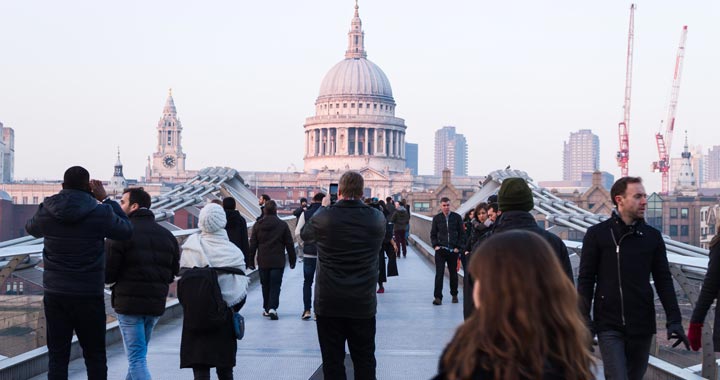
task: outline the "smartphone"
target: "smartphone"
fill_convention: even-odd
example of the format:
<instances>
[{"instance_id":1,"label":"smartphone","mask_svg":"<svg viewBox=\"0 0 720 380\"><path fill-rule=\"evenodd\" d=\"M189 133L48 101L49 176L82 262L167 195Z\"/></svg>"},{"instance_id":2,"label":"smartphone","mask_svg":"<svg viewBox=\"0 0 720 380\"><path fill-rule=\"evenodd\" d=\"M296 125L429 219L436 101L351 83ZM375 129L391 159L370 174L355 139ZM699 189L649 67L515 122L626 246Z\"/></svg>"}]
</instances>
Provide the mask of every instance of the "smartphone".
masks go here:
<instances>
[{"instance_id":1,"label":"smartphone","mask_svg":"<svg viewBox=\"0 0 720 380\"><path fill-rule=\"evenodd\" d=\"M338 184L336 183L331 183L329 186L330 203L334 205L337 201L338 197Z\"/></svg>"}]
</instances>

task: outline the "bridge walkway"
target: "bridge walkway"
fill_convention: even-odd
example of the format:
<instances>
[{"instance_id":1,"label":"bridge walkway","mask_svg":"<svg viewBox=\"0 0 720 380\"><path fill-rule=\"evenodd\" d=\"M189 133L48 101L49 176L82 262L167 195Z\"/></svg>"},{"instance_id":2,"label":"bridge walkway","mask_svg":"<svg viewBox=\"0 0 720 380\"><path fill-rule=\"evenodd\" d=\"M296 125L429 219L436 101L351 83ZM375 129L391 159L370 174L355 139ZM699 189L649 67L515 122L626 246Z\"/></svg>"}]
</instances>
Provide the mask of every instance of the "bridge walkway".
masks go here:
<instances>
[{"instance_id":1,"label":"bridge walkway","mask_svg":"<svg viewBox=\"0 0 720 380\"><path fill-rule=\"evenodd\" d=\"M385 293L378 295L376 350L378 379L429 379L435 374L440 354L462 320L462 303L451 304L447 277L444 289L446 296L442 306L432 306L434 266L413 248L408 247L408 256L398 260L399 276L390 278ZM293 270L285 269L279 311L279 320L272 321L262 316L262 297L259 282L252 282L247 302L241 312L246 319L246 337L238 343L237 362L235 369L235 379L309 379L314 380L321 379L321 357L314 320L304 321L299 318L303 310L302 295L303 272L301 262ZM179 353L182 319L174 319L156 326L149 348L148 359L151 373L156 380L192 378L192 370L179 368ZM108 379L125 379L127 363L121 342L108 346ZM82 358L70 363L70 379L86 379L85 368ZM46 373L32 379L46 379Z\"/></svg>"}]
</instances>

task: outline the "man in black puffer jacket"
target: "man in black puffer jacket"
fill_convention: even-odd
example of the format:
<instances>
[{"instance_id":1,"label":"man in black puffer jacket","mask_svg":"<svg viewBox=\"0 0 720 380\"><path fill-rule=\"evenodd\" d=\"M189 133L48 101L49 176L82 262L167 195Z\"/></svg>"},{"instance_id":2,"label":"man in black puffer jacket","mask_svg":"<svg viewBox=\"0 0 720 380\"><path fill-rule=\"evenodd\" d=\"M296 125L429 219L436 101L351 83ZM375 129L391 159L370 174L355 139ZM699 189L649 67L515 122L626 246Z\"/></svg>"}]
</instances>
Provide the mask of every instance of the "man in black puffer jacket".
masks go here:
<instances>
[{"instance_id":1,"label":"man in black puffer jacket","mask_svg":"<svg viewBox=\"0 0 720 380\"><path fill-rule=\"evenodd\" d=\"M286 251L290 268L294 270L296 263L296 253L294 247L294 240L287 224L277 217L277 206L275 201L269 200L265 202L264 215L253 227L250 242L249 262L254 264L256 252L263 298L263 315L274 320L278 319L277 310L279 306L279 300L286 259ZM248 268L255 269L252 265L248 264Z\"/></svg>"},{"instance_id":2,"label":"man in black puffer jacket","mask_svg":"<svg viewBox=\"0 0 720 380\"><path fill-rule=\"evenodd\" d=\"M340 200L332 206L321 208L307 222L301 233L302 240L316 242L318 257L314 305L317 318L317 329L323 364L324 379L346 379L344 362L346 341L350 349L356 379L376 379L375 343L377 302L376 293L376 284L378 280L378 255L386 229L386 219L379 210L364 204L361 200L365 182L359 173L349 171L340 176L338 191Z\"/></svg>"},{"instance_id":3,"label":"man in black puffer jacket","mask_svg":"<svg viewBox=\"0 0 720 380\"><path fill-rule=\"evenodd\" d=\"M26 225L26 231L34 237L44 237L43 264L44 309L47 326L47 344L49 356L48 379L67 378L72 335L74 329L83 350L88 379L107 379L105 336L106 318L104 304L104 274L105 256L104 241L106 237L121 240L131 238L132 227L127 217L118 204L109 199L100 181L90 179L87 170L77 165L66 170L61 192L47 198Z\"/></svg>"},{"instance_id":4,"label":"man in black puffer jacket","mask_svg":"<svg viewBox=\"0 0 720 380\"><path fill-rule=\"evenodd\" d=\"M504 179L498 192L498 202L501 213L499 217L493 226L491 233L494 234L509 230L520 229L531 231L536 233L545 238L552 248L562 268L570 280L574 284L572 269L567 248L561 239L556 235L549 232L538 226L534 216L528 212L534 208L534 202L531 190L523 178L515 177Z\"/></svg>"},{"instance_id":5,"label":"man in black puffer jacket","mask_svg":"<svg viewBox=\"0 0 720 380\"><path fill-rule=\"evenodd\" d=\"M243 252L246 265L250 265L249 258L249 252L248 229L246 220L236 209L236 200L232 197L227 197L222 200L222 205L226 215L227 222L225 227L229 240L239 248Z\"/></svg>"},{"instance_id":6,"label":"man in black puffer jacket","mask_svg":"<svg viewBox=\"0 0 720 380\"><path fill-rule=\"evenodd\" d=\"M584 238L578 278L578 289L581 311L587 319L592 333L597 333L606 379L641 380L647 368L652 337L656 332L656 318L654 296L650 283L651 273L657 294L666 312L668 339L678 339L673 347L682 342L688 347L689 343L685 335L667 258L665 244L660 232L644 222L644 214L647 203L647 195L639 177L622 177L611 187L611 196L616 208L610 218L588 229ZM592 304L593 318L589 317Z\"/></svg>"},{"instance_id":7,"label":"man in black puffer jacket","mask_svg":"<svg viewBox=\"0 0 720 380\"><path fill-rule=\"evenodd\" d=\"M155 222L155 214L150 210L151 196L141 188L125 189L120 203L123 210L128 216L133 226L132 239L124 241L108 240L106 275L105 282L111 285L112 293L111 303L116 312L129 364L128 379L151 379L146 360L147 349L153 328L164 311L170 283L179 272L179 247L176 238L166 229Z\"/></svg>"}]
</instances>

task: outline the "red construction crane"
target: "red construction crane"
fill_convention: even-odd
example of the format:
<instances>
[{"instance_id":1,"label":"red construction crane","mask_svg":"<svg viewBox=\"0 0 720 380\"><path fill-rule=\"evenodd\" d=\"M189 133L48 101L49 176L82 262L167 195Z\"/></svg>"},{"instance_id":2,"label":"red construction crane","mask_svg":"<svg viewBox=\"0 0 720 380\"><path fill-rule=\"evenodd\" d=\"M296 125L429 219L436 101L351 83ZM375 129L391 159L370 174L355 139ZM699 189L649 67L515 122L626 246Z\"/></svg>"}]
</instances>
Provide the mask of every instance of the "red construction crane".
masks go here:
<instances>
[{"instance_id":1,"label":"red construction crane","mask_svg":"<svg viewBox=\"0 0 720 380\"><path fill-rule=\"evenodd\" d=\"M652 167L654 172L661 171L662 179L662 187L661 194L669 194L669 180L670 158L672 142L672 138L674 129L681 78L683 64L685 52L685 45L688 31L687 26L683 26L679 45L676 58L676 62L667 117L664 122L665 126L665 133L664 135L659 132L655 135L659 157L658 161L653 162ZM660 130L662 131L662 121Z\"/></svg>"},{"instance_id":2,"label":"red construction crane","mask_svg":"<svg viewBox=\"0 0 720 380\"><path fill-rule=\"evenodd\" d=\"M631 4L630 11L630 16L628 36L628 42L626 62L626 71L625 94L623 110L623 121L618 124L619 134L619 150L616 157L618 165L621 169L621 177L628 176L629 146L629 135L631 96L632 73L633 57L634 35L634 16L635 4Z\"/></svg>"}]
</instances>

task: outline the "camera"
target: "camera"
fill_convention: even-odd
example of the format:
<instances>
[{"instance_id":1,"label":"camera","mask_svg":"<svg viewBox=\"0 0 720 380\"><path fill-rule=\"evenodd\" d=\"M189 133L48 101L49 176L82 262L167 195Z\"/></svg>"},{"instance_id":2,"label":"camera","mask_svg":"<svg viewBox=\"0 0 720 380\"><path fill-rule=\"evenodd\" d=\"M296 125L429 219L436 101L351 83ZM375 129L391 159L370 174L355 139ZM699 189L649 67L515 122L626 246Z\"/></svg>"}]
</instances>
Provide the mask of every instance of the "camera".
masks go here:
<instances>
[{"instance_id":1,"label":"camera","mask_svg":"<svg viewBox=\"0 0 720 380\"><path fill-rule=\"evenodd\" d=\"M338 198L338 184L336 183L331 183L329 186L330 203L331 205L336 203Z\"/></svg>"}]
</instances>

